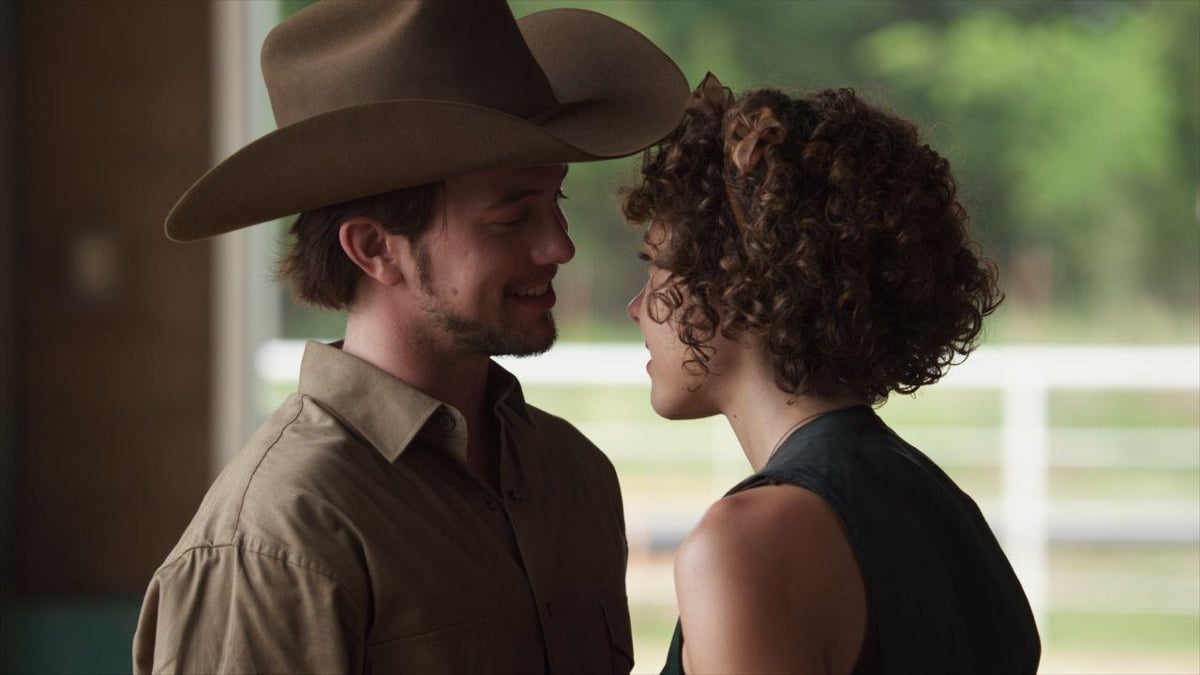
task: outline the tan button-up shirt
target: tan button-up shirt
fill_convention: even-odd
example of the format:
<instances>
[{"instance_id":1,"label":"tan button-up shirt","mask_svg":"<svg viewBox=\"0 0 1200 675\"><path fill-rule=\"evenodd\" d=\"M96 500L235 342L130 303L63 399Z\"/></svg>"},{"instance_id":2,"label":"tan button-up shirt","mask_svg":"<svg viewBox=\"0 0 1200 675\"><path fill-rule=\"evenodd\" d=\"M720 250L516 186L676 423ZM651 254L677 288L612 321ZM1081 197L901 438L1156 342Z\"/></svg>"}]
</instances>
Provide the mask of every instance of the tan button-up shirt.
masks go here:
<instances>
[{"instance_id":1,"label":"tan button-up shirt","mask_svg":"<svg viewBox=\"0 0 1200 675\"><path fill-rule=\"evenodd\" d=\"M498 493L466 469L467 432L461 413L333 346L309 342L303 360L299 391L288 398L214 482L192 522L149 584L134 642L135 672L284 672L465 673L628 673L632 666L632 648L624 580L627 552L616 472L603 454L567 422L526 404L516 379L493 363L488 388L501 441Z\"/></svg>"}]
</instances>

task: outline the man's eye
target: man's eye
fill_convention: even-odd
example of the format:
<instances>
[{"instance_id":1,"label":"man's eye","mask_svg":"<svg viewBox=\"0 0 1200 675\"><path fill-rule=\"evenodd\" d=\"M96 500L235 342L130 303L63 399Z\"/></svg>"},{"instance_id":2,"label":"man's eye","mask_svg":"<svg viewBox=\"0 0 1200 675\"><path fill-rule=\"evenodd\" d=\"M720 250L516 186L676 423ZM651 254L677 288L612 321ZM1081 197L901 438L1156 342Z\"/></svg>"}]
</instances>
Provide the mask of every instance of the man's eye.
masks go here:
<instances>
[{"instance_id":1,"label":"man's eye","mask_svg":"<svg viewBox=\"0 0 1200 675\"><path fill-rule=\"evenodd\" d=\"M565 193L561 187L556 190L555 196L557 200L565 200L569 199L569 196L565 194Z\"/></svg>"},{"instance_id":2,"label":"man's eye","mask_svg":"<svg viewBox=\"0 0 1200 675\"><path fill-rule=\"evenodd\" d=\"M648 263L651 262L651 258L646 252L640 252L637 254L637 258Z\"/></svg>"}]
</instances>

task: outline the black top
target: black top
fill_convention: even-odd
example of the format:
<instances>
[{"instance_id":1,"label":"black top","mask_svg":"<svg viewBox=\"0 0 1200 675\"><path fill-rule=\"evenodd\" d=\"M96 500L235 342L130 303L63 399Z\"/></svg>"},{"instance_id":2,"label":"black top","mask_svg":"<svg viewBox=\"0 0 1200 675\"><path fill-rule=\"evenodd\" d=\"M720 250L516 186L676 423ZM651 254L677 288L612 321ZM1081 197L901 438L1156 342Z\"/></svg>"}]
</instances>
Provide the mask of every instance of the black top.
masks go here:
<instances>
[{"instance_id":1,"label":"black top","mask_svg":"<svg viewBox=\"0 0 1200 675\"><path fill-rule=\"evenodd\" d=\"M877 674L992 673L1010 675L1037 672L1041 645L1029 603L1008 561L975 503L930 459L897 436L867 405L829 412L796 430L762 469L733 488L728 495L763 485L786 483L808 489L823 498L839 513L863 576L868 602L868 635L854 671L857 675ZM662 674L682 673L682 631L678 622Z\"/></svg>"}]
</instances>

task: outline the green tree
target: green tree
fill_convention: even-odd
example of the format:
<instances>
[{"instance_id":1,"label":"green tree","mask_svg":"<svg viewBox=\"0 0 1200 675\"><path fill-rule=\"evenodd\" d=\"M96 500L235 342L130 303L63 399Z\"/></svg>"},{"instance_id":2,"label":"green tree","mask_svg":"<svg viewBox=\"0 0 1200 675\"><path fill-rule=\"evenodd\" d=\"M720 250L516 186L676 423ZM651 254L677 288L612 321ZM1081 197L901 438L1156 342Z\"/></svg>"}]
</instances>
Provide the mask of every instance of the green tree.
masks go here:
<instances>
[{"instance_id":1,"label":"green tree","mask_svg":"<svg viewBox=\"0 0 1200 675\"><path fill-rule=\"evenodd\" d=\"M1197 258L1200 254L1195 217L1196 155L1196 101L1180 95L1180 89L1195 91L1196 4L1183 2L1140 8L1117 5L1100 17L1061 13L1030 22L996 10L969 13L942 25L903 21L874 32L859 43L857 55L869 69L908 93L921 97L935 113L934 142L949 154L965 181L981 228L1001 245L1012 268L1021 270L1020 259L1039 251L1051 253L1055 298L1062 306L1088 312L1110 304L1127 305L1150 298L1196 307ZM1190 51L1194 56L1190 66L1178 60ZM1038 299L1017 296L1017 302Z\"/></svg>"}]
</instances>

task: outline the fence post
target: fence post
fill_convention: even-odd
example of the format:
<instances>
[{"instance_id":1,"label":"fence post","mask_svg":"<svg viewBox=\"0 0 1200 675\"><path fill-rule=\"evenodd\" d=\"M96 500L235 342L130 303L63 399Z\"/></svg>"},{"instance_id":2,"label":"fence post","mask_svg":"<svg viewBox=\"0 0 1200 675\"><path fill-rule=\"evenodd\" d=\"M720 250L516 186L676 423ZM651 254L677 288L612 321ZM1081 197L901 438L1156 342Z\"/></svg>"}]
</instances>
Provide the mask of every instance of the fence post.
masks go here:
<instances>
[{"instance_id":1,"label":"fence post","mask_svg":"<svg viewBox=\"0 0 1200 675\"><path fill-rule=\"evenodd\" d=\"M1048 571L1048 549L1049 391L1039 360L1030 355L1009 359L1006 380L1003 385L1003 428L1001 474L1002 502L1002 543L1025 590L1045 641L1047 611Z\"/></svg>"}]
</instances>

